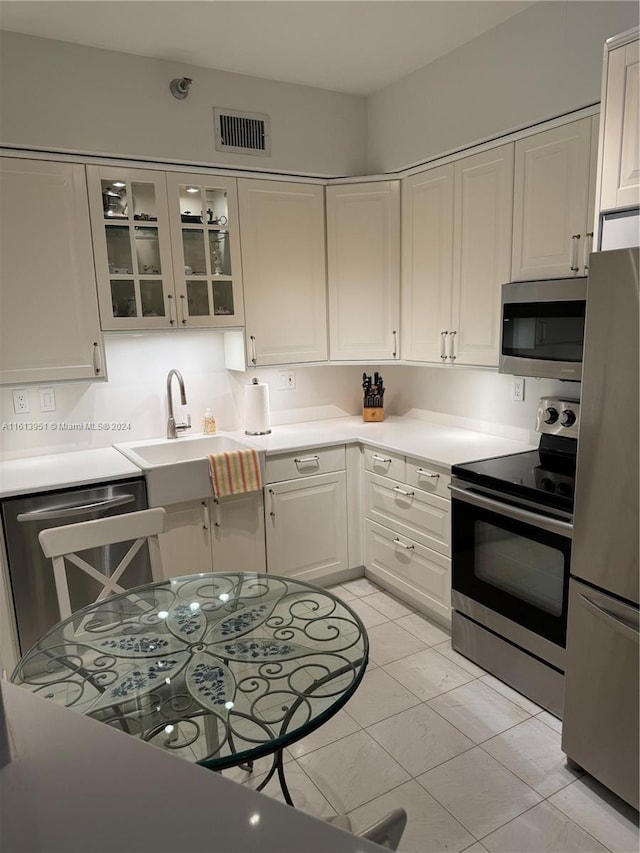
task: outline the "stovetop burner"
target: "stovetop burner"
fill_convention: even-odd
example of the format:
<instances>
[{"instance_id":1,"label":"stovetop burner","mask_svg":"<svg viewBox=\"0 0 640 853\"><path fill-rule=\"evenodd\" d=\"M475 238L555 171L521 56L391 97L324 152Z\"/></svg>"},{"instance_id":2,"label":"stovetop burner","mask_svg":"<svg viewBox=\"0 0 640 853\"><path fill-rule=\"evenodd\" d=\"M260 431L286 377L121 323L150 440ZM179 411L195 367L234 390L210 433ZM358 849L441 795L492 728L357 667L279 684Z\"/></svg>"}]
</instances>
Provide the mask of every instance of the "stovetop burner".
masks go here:
<instances>
[{"instance_id":1,"label":"stovetop burner","mask_svg":"<svg viewBox=\"0 0 640 853\"><path fill-rule=\"evenodd\" d=\"M579 422L579 403L555 398L542 398L539 403L536 428L541 434L539 448L535 450L456 465L452 469L452 474L466 481L504 494L534 502L545 507L556 508L572 514L576 465L577 437Z\"/></svg>"}]
</instances>

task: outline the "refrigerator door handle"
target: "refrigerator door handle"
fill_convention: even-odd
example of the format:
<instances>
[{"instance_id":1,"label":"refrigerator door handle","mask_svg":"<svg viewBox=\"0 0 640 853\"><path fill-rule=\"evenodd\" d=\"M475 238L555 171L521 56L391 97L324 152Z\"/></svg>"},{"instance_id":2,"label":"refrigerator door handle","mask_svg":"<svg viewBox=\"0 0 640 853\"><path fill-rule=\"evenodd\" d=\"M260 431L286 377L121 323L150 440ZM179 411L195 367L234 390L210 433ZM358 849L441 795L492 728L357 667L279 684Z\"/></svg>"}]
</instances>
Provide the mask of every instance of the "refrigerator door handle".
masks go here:
<instances>
[{"instance_id":1,"label":"refrigerator door handle","mask_svg":"<svg viewBox=\"0 0 640 853\"><path fill-rule=\"evenodd\" d=\"M636 624L632 624L619 613L614 613L610 608L602 606L581 592L577 594L586 604L600 616L611 620L615 622L617 627L627 638L639 643L640 641L640 630L636 619Z\"/></svg>"}]
</instances>

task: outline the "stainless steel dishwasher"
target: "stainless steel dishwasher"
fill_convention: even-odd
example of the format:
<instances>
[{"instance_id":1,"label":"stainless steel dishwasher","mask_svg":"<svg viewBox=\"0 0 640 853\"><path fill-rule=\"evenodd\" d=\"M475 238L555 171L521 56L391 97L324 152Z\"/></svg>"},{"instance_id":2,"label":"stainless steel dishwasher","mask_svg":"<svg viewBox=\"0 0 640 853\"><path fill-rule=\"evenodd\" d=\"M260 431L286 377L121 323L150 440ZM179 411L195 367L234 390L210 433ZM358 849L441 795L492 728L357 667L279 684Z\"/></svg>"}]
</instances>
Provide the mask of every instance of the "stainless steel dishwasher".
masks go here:
<instances>
[{"instance_id":1,"label":"stainless steel dishwasher","mask_svg":"<svg viewBox=\"0 0 640 853\"><path fill-rule=\"evenodd\" d=\"M109 484L96 484L73 489L5 499L0 505L8 560L8 569L16 618L20 653L24 654L39 638L60 619L51 561L44 557L37 535L43 529L140 510L148 508L144 477ZM71 566L67 574L72 610L77 610L95 600L101 588L97 581ZM119 543L83 552L84 558L109 576L127 551L130 543ZM144 547L131 562L122 578L122 585L128 588L151 582L152 578L148 549Z\"/></svg>"}]
</instances>

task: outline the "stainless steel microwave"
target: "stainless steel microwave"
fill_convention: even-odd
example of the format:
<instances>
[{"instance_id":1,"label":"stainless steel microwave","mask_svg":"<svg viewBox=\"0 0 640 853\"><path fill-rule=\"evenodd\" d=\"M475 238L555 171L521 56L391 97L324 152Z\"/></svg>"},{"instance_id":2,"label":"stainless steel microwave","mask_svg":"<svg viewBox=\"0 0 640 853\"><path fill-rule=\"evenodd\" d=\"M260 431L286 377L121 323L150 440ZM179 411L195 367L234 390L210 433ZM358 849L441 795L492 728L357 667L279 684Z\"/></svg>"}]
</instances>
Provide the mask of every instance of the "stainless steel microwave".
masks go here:
<instances>
[{"instance_id":1,"label":"stainless steel microwave","mask_svg":"<svg viewBox=\"0 0 640 853\"><path fill-rule=\"evenodd\" d=\"M587 278L550 280L507 283L502 286L499 372L515 375L581 381L587 286Z\"/></svg>"}]
</instances>

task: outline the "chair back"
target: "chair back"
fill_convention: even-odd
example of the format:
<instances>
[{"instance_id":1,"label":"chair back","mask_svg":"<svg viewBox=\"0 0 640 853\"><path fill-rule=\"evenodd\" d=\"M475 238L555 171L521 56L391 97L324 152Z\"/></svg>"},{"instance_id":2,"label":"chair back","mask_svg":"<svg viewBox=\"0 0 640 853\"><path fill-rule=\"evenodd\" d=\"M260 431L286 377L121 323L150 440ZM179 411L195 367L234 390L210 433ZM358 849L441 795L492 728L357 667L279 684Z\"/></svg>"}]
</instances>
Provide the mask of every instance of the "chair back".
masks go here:
<instances>
[{"instance_id":1,"label":"chair back","mask_svg":"<svg viewBox=\"0 0 640 853\"><path fill-rule=\"evenodd\" d=\"M148 543L153 580L159 581L163 579L158 537L164 530L166 513L163 508L155 508L46 529L40 532L38 537L45 556L52 559L56 590L61 618L67 618L72 614L66 570L66 563L72 564L96 580L102 587L95 601L99 601L111 594L126 591L118 582L133 559L143 546ZM133 540L127 552L109 577L96 567L91 565L75 552Z\"/></svg>"}]
</instances>

